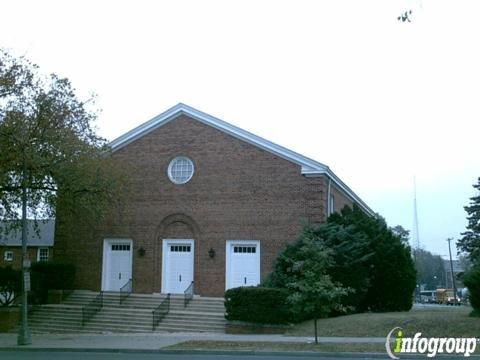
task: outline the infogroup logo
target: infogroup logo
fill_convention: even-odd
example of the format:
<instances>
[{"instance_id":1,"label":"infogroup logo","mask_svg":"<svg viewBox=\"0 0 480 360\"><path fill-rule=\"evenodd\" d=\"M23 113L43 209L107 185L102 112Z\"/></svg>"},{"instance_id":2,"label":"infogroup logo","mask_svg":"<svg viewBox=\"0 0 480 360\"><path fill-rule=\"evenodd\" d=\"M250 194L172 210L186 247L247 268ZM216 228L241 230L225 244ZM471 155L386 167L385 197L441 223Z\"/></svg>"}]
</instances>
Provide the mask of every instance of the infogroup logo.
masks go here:
<instances>
[{"instance_id":1,"label":"infogroup logo","mask_svg":"<svg viewBox=\"0 0 480 360\"><path fill-rule=\"evenodd\" d=\"M431 338L421 337L422 333L419 332L415 334L413 338L409 337L404 337L404 333L401 327L395 327L387 335L385 344L387 353L392 359L400 359L395 355L402 353L412 353L427 354L427 357L433 357L440 353L457 354L462 354L466 357L475 352L476 346L478 342L476 338ZM392 342L393 344L393 352L392 349Z\"/></svg>"}]
</instances>

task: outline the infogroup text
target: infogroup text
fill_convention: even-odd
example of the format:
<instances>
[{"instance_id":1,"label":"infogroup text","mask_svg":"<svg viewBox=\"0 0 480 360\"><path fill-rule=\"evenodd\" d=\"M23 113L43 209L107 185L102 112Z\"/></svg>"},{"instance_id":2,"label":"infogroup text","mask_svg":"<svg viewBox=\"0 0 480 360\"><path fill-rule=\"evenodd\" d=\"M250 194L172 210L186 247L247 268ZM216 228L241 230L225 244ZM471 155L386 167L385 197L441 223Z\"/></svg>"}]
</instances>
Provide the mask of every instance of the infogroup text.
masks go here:
<instances>
[{"instance_id":1,"label":"infogroup text","mask_svg":"<svg viewBox=\"0 0 480 360\"><path fill-rule=\"evenodd\" d=\"M422 333L419 332L415 334L413 338L409 337L404 337L404 333L401 327L396 327L388 333L385 344L388 355L393 359L399 359L398 354L403 353L412 353L427 354L427 357L433 357L440 353L454 354L462 354L466 357L475 352L477 342L477 338L450 338L422 337ZM393 339L393 350L391 349Z\"/></svg>"}]
</instances>

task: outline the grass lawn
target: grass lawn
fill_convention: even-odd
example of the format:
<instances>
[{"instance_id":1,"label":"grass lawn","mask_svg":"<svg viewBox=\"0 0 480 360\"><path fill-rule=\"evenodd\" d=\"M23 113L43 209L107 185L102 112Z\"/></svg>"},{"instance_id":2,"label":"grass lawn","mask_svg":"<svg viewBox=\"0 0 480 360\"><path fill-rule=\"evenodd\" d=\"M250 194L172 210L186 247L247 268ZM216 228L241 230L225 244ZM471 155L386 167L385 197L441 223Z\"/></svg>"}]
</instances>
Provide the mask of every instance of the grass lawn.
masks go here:
<instances>
[{"instance_id":1,"label":"grass lawn","mask_svg":"<svg viewBox=\"0 0 480 360\"><path fill-rule=\"evenodd\" d=\"M221 350L266 351L305 351L328 352L358 352L385 353L385 345L376 343L351 343L347 344L327 343L318 344L302 343L274 342L220 341L188 341L170 346L164 349L171 350Z\"/></svg>"},{"instance_id":2,"label":"grass lawn","mask_svg":"<svg viewBox=\"0 0 480 360\"><path fill-rule=\"evenodd\" d=\"M319 336L348 336L371 337L385 337L390 330L398 326L403 328L406 336L412 336L417 332L421 332L424 337L480 337L480 318L468 316L472 312L472 308L464 306L458 307L437 307L427 306L416 308L408 312L368 313L349 315L332 318L322 319L318 321L318 326ZM308 321L294 326L286 335L299 336L313 336L314 332L313 321Z\"/></svg>"}]
</instances>

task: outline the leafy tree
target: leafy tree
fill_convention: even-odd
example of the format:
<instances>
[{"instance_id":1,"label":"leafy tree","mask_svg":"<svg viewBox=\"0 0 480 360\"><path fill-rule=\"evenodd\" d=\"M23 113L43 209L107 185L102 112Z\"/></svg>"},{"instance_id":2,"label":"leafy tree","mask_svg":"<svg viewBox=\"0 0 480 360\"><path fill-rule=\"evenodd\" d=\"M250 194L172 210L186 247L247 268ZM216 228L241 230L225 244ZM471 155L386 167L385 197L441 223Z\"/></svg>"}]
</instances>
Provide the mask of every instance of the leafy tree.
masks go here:
<instances>
[{"instance_id":1,"label":"leafy tree","mask_svg":"<svg viewBox=\"0 0 480 360\"><path fill-rule=\"evenodd\" d=\"M443 260L440 255L435 255L428 251L423 249L415 249L415 262L417 273L417 283L424 285L428 289L436 289L440 285L445 284L444 277L444 264Z\"/></svg>"},{"instance_id":2,"label":"leafy tree","mask_svg":"<svg viewBox=\"0 0 480 360\"><path fill-rule=\"evenodd\" d=\"M287 247L277 260L274 266L275 269L269 281L270 285L276 284L289 290L290 294L286 301L292 305L292 312L299 318L313 318L315 327L315 342L318 343L317 326L317 319L328 316L333 311L341 312L346 310L339 300L350 291L339 283L333 281L327 272L332 264L331 250L327 249L317 237L312 227L306 226L296 243Z\"/></svg>"},{"instance_id":3,"label":"leafy tree","mask_svg":"<svg viewBox=\"0 0 480 360\"><path fill-rule=\"evenodd\" d=\"M115 165L109 156L106 140L98 136L93 125L97 113L91 109L94 100L81 101L69 81L56 75L42 76L38 71L38 67L23 58L15 58L4 51L0 51L0 155L0 219L17 220L24 207L25 217L42 218L55 218L60 209L63 215L63 223L72 227L81 214L82 218L89 218L93 222L97 222L104 214L109 204L122 198L127 182L123 171ZM20 222L11 222L21 227Z\"/></svg>"},{"instance_id":4,"label":"leafy tree","mask_svg":"<svg viewBox=\"0 0 480 360\"><path fill-rule=\"evenodd\" d=\"M0 306L8 306L14 302L17 297L21 294L21 271L12 269L11 267L6 267L4 268L0 267Z\"/></svg>"},{"instance_id":5,"label":"leafy tree","mask_svg":"<svg viewBox=\"0 0 480 360\"><path fill-rule=\"evenodd\" d=\"M109 156L106 141L97 135L93 126L97 114L89 108L91 101L80 101L69 81L54 74L47 76L40 75L37 67L23 58L15 58L0 50L0 220L18 220L21 213L21 221L11 221L12 227L22 227L22 252L26 256L27 218L56 218L58 223L58 214L62 214L62 237L75 236L76 219L90 219L92 224L99 222L105 214L108 204L121 199L125 183L121 170L116 171ZM26 320L27 316L27 296L22 295L22 320L17 343L23 345L31 343Z\"/></svg>"},{"instance_id":6,"label":"leafy tree","mask_svg":"<svg viewBox=\"0 0 480 360\"><path fill-rule=\"evenodd\" d=\"M462 235L463 237L457 242L457 246L461 252L466 253L473 262L480 261L480 193L476 193L478 194L470 198L470 204L464 208L468 215L467 217L468 223L467 227L467 231L463 232ZM480 191L480 178L478 178L478 183L473 185L477 192Z\"/></svg>"},{"instance_id":7,"label":"leafy tree","mask_svg":"<svg viewBox=\"0 0 480 360\"><path fill-rule=\"evenodd\" d=\"M417 284L423 285L428 289L436 289L438 285L444 284L444 273L443 260L440 255L435 255L428 251L423 249L414 249L413 251L415 267L417 274ZM398 237L404 244L408 246L410 239L410 232L399 225L390 228L394 235Z\"/></svg>"},{"instance_id":8,"label":"leafy tree","mask_svg":"<svg viewBox=\"0 0 480 360\"><path fill-rule=\"evenodd\" d=\"M411 22L412 10L410 9L411 10L404 11L401 15L397 17L397 20L405 23L406 22Z\"/></svg>"}]
</instances>

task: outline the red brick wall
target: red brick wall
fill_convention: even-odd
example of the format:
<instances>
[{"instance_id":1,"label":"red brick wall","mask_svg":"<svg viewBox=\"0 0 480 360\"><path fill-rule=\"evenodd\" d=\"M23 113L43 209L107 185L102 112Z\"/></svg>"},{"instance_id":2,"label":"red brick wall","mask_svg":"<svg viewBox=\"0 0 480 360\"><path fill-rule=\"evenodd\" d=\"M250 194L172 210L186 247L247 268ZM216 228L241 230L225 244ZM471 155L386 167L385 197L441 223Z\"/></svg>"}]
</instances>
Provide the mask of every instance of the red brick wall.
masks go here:
<instances>
[{"instance_id":1,"label":"red brick wall","mask_svg":"<svg viewBox=\"0 0 480 360\"><path fill-rule=\"evenodd\" d=\"M56 256L75 262L77 266L77 288L100 289L101 281L103 239L107 237L125 237L133 240L134 255L133 264L134 292L160 292L161 280L162 238L193 238L195 242L195 293L207 296L222 296L225 289L225 252L226 240L261 240L261 275L262 279L270 272L272 263L285 244L296 239L301 228L301 220L305 219L317 223L325 221L326 183L324 177L310 178L303 177L299 166L185 116L181 116L114 153L113 157L125 166L130 166L134 192L121 221L113 221L95 236L81 237L72 243L62 243L62 239L56 239ZM195 172L192 179L185 185L175 185L168 179L167 168L170 161L178 155L186 155L194 162ZM139 257L137 250L142 246L146 251L145 256ZM216 256L212 259L207 255L210 248L215 250Z\"/></svg>"},{"instance_id":2,"label":"red brick wall","mask_svg":"<svg viewBox=\"0 0 480 360\"><path fill-rule=\"evenodd\" d=\"M331 188L331 193L334 197L334 207L333 211L335 212L339 212L346 206L352 206L352 200L335 186L332 183Z\"/></svg>"},{"instance_id":3,"label":"red brick wall","mask_svg":"<svg viewBox=\"0 0 480 360\"><path fill-rule=\"evenodd\" d=\"M16 269L21 269L21 263L22 251L21 247L0 246L0 267L11 266ZM29 258L32 263L37 261L37 255L38 247L29 247L27 249ZM13 261L4 261L5 256L4 255L5 251L13 251Z\"/></svg>"}]
</instances>

